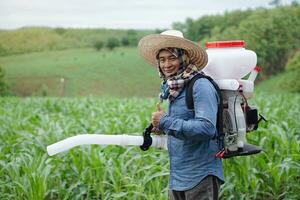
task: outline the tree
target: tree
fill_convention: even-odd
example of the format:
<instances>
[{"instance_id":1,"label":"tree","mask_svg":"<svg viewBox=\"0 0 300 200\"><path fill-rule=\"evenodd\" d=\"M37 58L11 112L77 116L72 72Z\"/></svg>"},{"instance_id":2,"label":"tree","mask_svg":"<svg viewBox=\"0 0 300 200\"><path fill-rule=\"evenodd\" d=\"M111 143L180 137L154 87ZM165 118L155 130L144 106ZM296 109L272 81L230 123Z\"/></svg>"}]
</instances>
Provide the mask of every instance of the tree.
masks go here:
<instances>
[{"instance_id":1,"label":"tree","mask_svg":"<svg viewBox=\"0 0 300 200\"><path fill-rule=\"evenodd\" d=\"M281 0L271 0L273 1L269 2L269 5L273 5L277 7L278 6L281 4Z\"/></svg>"},{"instance_id":2,"label":"tree","mask_svg":"<svg viewBox=\"0 0 300 200\"><path fill-rule=\"evenodd\" d=\"M264 67L263 74L265 75L269 75L278 73L283 71L289 57L291 53L297 49L300 42L300 38L299 34L300 30L300 12L299 8L295 7L280 7L270 10L259 10L252 15L246 20L242 22L236 30L237 35L246 41L247 45L247 48L254 50L258 56L258 64Z\"/></svg>"},{"instance_id":3,"label":"tree","mask_svg":"<svg viewBox=\"0 0 300 200\"><path fill-rule=\"evenodd\" d=\"M103 41L96 41L94 45L94 47L97 51L101 50L104 46L104 45Z\"/></svg>"},{"instance_id":4,"label":"tree","mask_svg":"<svg viewBox=\"0 0 300 200\"><path fill-rule=\"evenodd\" d=\"M128 42L130 46L136 46L138 43L138 38L137 31L133 30L128 30L127 32L127 36Z\"/></svg>"},{"instance_id":5,"label":"tree","mask_svg":"<svg viewBox=\"0 0 300 200\"><path fill-rule=\"evenodd\" d=\"M172 28L176 30L178 30L182 32L183 32L184 35L186 35L187 29L186 24L179 22L175 22L172 24Z\"/></svg>"},{"instance_id":6,"label":"tree","mask_svg":"<svg viewBox=\"0 0 300 200\"><path fill-rule=\"evenodd\" d=\"M128 36L127 38L126 36L122 38L121 42L123 46L129 46L129 41Z\"/></svg>"},{"instance_id":7,"label":"tree","mask_svg":"<svg viewBox=\"0 0 300 200\"><path fill-rule=\"evenodd\" d=\"M288 91L300 93L300 84L299 80L300 74L300 51L298 51L287 63L286 67L285 68L289 76L289 78L288 79L284 79L282 80L280 85L282 85L285 90Z\"/></svg>"},{"instance_id":8,"label":"tree","mask_svg":"<svg viewBox=\"0 0 300 200\"><path fill-rule=\"evenodd\" d=\"M255 10L238 11L228 12L223 15L218 15L204 16L195 20L188 18L184 25L174 24L178 27L185 25L186 29L186 37L194 41L199 42L200 41L202 45L207 41L230 40L245 40L246 44L246 48L256 52L258 60L258 65L262 66L263 69L260 77L265 78L270 75L276 74L282 72L291 54L299 49L300 37L300 6L294 5L289 6L281 6L270 9L259 8Z\"/></svg>"},{"instance_id":9,"label":"tree","mask_svg":"<svg viewBox=\"0 0 300 200\"><path fill-rule=\"evenodd\" d=\"M120 46L120 43L118 39L116 38L108 38L106 45L106 47L110 50L112 50L116 47Z\"/></svg>"},{"instance_id":10,"label":"tree","mask_svg":"<svg viewBox=\"0 0 300 200\"><path fill-rule=\"evenodd\" d=\"M62 35L66 32L66 29L65 29L61 27L57 27L59 28L55 28L54 30L57 34Z\"/></svg>"}]
</instances>

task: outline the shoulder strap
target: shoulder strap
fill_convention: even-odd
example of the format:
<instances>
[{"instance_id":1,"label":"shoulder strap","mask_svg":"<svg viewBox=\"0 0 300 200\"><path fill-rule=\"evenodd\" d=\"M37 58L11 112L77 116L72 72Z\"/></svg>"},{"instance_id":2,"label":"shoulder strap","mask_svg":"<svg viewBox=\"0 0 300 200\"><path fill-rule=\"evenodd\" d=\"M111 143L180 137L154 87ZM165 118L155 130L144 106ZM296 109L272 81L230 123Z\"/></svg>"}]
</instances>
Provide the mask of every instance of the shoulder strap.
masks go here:
<instances>
[{"instance_id":1,"label":"shoulder strap","mask_svg":"<svg viewBox=\"0 0 300 200\"><path fill-rule=\"evenodd\" d=\"M196 74L188 83L186 87L187 87L186 92L186 104L189 110L190 109L194 109L193 94L193 86L196 81L201 78L205 78L210 79L208 78L212 79L210 77L203 75L205 74L198 73L200 74Z\"/></svg>"},{"instance_id":2,"label":"shoulder strap","mask_svg":"<svg viewBox=\"0 0 300 200\"><path fill-rule=\"evenodd\" d=\"M195 75L189 82L186 87L186 104L189 110L190 109L194 109L193 92L193 86L196 80L197 80L200 78L205 78L209 80L211 82L215 89L219 97L220 102L219 103L218 107L217 120L217 124L216 124L219 135L218 139L221 140L223 140L224 133L223 132L223 111L222 98L221 91L219 87L212 78L203 74L199 73L200 74ZM221 146L222 146L223 142L224 141L219 141ZM224 147L219 147L222 148Z\"/></svg>"}]
</instances>

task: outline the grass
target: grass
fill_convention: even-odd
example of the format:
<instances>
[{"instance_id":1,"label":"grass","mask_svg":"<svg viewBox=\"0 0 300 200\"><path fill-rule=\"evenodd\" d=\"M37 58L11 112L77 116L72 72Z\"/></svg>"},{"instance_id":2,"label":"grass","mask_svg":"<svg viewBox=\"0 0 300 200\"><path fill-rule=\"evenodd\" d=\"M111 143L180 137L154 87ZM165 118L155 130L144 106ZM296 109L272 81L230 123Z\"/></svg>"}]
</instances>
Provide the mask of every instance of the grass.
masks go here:
<instances>
[{"instance_id":1,"label":"grass","mask_svg":"<svg viewBox=\"0 0 300 200\"><path fill-rule=\"evenodd\" d=\"M6 73L6 80L11 86L12 92L19 96L61 96L68 97L93 95L94 96L105 96L128 97L136 96L141 97L150 97L157 96L160 81L158 77L158 74L154 68L146 64L139 56L136 48L131 48L118 48L112 51L105 49L99 52L92 49L73 49L69 50L41 52L19 55L4 56L0 57L0 64L4 69ZM286 72L269 78L257 84L255 90L259 92L267 92L272 93L289 91L282 84L284 79L289 79L293 74ZM63 77L64 82L60 81Z\"/></svg>"},{"instance_id":2,"label":"grass","mask_svg":"<svg viewBox=\"0 0 300 200\"><path fill-rule=\"evenodd\" d=\"M274 75L265 80L260 82L256 85L255 90L259 92L276 93L280 92L281 93L289 93L290 89L288 89L286 85L283 84L288 82L286 80L292 79L290 78L292 77L294 72L292 71L287 71L276 75Z\"/></svg>"},{"instance_id":3,"label":"grass","mask_svg":"<svg viewBox=\"0 0 300 200\"><path fill-rule=\"evenodd\" d=\"M143 153L138 147L99 146L95 145L79 147L67 152L51 157L46 155L46 146L67 137L82 133L131 134L141 134L144 127L148 125L151 113L155 108L156 99L139 99L135 98L127 99L88 97L84 98L12 98L0 98L0 138L2 142L0 146L0 199L167 199L168 166L168 157L165 151L153 149ZM300 94L277 94L257 93L251 104L258 106L260 113L265 115L269 122L261 125L257 131L248 134L248 142L262 147L265 151L257 155L224 160L224 169L226 180L226 184L222 186L221 195L223 199L299 199L300 166L299 107Z\"/></svg>"},{"instance_id":4,"label":"grass","mask_svg":"<svg viewBox=\"0 0 300 200\"><path fill-rule=\"evenodd\" d=\"M139 56L136 48L119 48L112 51L104 50L98 52L92 49L79 49L59 51L44 52L0 57L0 64L4 69L6 73L6 78L14 93L21 96L25 96L34 95L41 96L43 92L50 96L86 96L90 95L101 96L131 97L133 96L152 97L157 95L160 81L156 70L145 63ZM61 82L62 77L65 81Z\"/></svg>"}]
</instances>

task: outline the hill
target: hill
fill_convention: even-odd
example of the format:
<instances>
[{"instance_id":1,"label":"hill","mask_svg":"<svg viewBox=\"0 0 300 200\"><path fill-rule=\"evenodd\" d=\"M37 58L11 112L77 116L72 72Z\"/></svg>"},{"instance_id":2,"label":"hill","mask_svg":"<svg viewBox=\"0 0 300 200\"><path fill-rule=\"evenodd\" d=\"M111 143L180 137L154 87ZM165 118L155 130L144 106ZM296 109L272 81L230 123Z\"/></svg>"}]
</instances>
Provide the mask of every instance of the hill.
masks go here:
<instances>
[{"instance_id":1,"label":"hill","mask_svg":"<svg viewBox=\"0 0 300 200\"><path fill-rule=\"evenodd\" d=\"M132 97L132 96L145 97L156 97L159 91L160 80L155 69L144 62L139 56L136 48L125 47L117 48L112 51L105 49L98 51L89 48L83 49L72 49L68 50L40 52L18 55L4 56L0 57L0 66L3 66L6 73L6 80L9 84L13 93L19 96L66 96L70 97L75 96L86 96L90 95L101 96ZM259 92L264 91L273 93L280 92L280 93L288 91L283 81L291 79L294 72L289 71L277 75L271 76L267 79L256 83L255 91Z\"/></svg>"},{"instance_id":2,"label":"hill","mask_svg":"<svg viewBox=\"0 0 300 200\"><path fill-rule=\"evenodd\" d=\"M40 95L55 96L85 96L89 95L127 97L138 96L143 97L158 96L160 80L156 71L153 67L147 65L138 55L137 48L118 48L111 51L105 49L98 51L91 49L74 49L70 50L41 52L18 55L5 56L0 57L0 64L4 69L6 73L6 80L11 86L12 92L21 96Z\"/></svg>"},{"instance_id":3,"label":"hill","mask_svg":"<svg viewBox=\"0 0 300 200\"><path fill-rule=\"evenodd\" d=\"M22 54L26 53L35 52L67 49L84 48L93 47L95 43L99 41L104 43L110 38L112 38L119 41L126 40L128 46L129 45L135 46L140 38L144 35L155 32L152 30L129 30L107 29L84 29L58 28L36 27L26 27L21 29L11 30L0 30L0 55Z\"/></svg>"},{"instance_id":4,"label":"hill","mask_svg":"<svg viewBox=\"0 0 300 200\"><path fill-rule=\"evenodd\" d=\"M144 67L145 63L137 54L136 45L140 37L159 30L123 30L101 29L72 29L37 27L32 27L9 31L0 30L0 66L6 70L6 78L15 94L23 96L35 95L60 96L84 96L89 95L130 97L135 96L145 97L157 95L159 86L159 81L156 71L150 67ZM183 31L186 37L196 42L203 43L207 41L244 39L247 44L246 48L253 50L257 53L258 63L263 69L259 77L261 81L257 89L271 92L288 91L299 92L300 84L298 83L300 60L299 45L300 7L297 3L290 6L280 6L275 8L228 12L223 15L204 16L195 20L187 19L185 23L174 23L173 27ZM91 48L97 44L102 47L109 41L117 41L123 46L111 51L104 48L98 52Z\"/></svg>"}]
</instances>

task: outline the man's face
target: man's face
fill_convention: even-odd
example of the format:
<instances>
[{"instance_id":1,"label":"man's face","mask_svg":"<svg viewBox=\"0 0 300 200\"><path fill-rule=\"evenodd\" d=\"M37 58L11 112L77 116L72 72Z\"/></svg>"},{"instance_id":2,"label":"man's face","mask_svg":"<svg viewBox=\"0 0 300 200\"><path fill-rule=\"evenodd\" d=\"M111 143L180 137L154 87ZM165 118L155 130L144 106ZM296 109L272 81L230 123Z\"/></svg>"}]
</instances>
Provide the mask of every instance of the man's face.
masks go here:
<instances>
[{"instance_id":1,"label":"man's face","mask_svg":"<svg viewBox=\"0 0 300 200\"><path fill-rule=\"evenodd\" d=\"M166 77L170 77L170 76L175 74L179 69L180 65L179 59L171 53L170 52L166 50L162 50L159 54L159 64L161 69L163 73Z\"/></svg>"}]
</instances>

